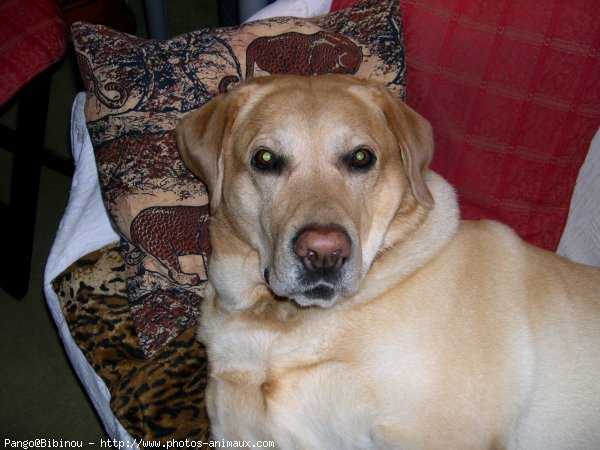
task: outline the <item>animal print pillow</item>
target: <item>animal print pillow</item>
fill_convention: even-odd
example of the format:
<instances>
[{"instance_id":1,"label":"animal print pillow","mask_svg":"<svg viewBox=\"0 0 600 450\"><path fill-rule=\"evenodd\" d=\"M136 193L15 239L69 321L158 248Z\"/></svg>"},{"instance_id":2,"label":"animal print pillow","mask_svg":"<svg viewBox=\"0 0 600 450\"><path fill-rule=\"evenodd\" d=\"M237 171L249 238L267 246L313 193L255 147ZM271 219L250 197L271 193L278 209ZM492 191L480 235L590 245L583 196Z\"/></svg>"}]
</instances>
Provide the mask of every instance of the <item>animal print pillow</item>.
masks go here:
<instances>
[{"instance_id":1,"label":"animal print pillow","mask_svg":"<svg viewBox=\"0 0 600 450\"><path fill-rule=\"evenodd\" d=\"M239 27L201 30L182 35L166 41L145 40L97 25L78 23L73 26L72 33L80 68L87 91L85 113L95 153L104 201L114 226L123 239L122 250L126 260L127 286L131 310L143 349L150 356L186 328L195 324L206 278L207 260L209 254L207 194L205 186L190 173L179 158L172 131L182 115L199 107L213 96L232 88L245 77L284 73L307 75L346 73L383 82L401 98L405 97L405 66L401 19L396 0L364 0L352 8L310 19L283 17L249 23Z\"/></svg>"}]
</instances>

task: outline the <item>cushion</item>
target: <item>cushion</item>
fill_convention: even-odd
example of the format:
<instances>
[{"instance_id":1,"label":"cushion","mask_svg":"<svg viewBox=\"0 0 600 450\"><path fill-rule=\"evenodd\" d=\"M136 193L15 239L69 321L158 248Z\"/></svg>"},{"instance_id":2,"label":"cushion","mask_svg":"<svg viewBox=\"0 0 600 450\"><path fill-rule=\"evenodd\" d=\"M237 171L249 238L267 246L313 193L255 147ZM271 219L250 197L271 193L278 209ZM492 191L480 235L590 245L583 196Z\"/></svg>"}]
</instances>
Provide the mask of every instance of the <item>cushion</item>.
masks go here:
<instances>
[{"instance_id":1,"label":"cushion","mask_svg":"<svg viewBox=\"0 0 600 450\"><path fill-rule=\"evenodd\" d=\"M47 68L61 59L65 52L66 46L66 36L65 25L62 19L60 11L52 0L0 0L0 66L0 106L7 101L28 82Z\"/></svg>"},{"instance_id":2,"label":"cushion","mask_svg":"<svg viewBox=\"0 0 600 450\"><path fill-rule=\"evenodd\" d=\"M203 291L209 254L207 193L205 186L190 173L179 158L172 131L183 114L199 107L213 96L230 89L246 77L283 73L310 75L332 73L348 73L385 82L400 98L404 98L405 88L402 24L395 1L364 0L351 9L310 19L276 18L253 22L239 27L196 31L165 41L145 40L97 25L78 23L73 26L72 33L80 68L87 91L86 118L95 152L103 198L114 226L123 239L122 251L125 257L129 302L143 350L150 356L184 330L195 324Z\"/></svg>"},{"instance_id":3,"label":"cushion","mask_svg":"<svg viewBox=\"0 0 600 450\"><path fill-rule=\"evenodd\" d=\"M51 282L57 295L71 334L87 360L109 389L111 409L130 436L136 440L157 440L165 444L171 440L182 441L186 439L206 442L209 438L209 422L205 412L204 395L207 372L207 366L204 348L195 338L194 330L190 329L177 336L172 342L156 352L152 359L147 359L142 351L129 310L125 287L124 261L117 242L84 256L75 262Z\"/></svg>"},{"instance_id":4,"label":"cushion","mask_svg":"<svg viewBox=\"0 0 600 450\"><path fill-rule=\"evenodd\" d=\"M553 6L544 0L521 2L462 0L450 2L435 0L399 0L406 41L408 103L433 123L437 149L431 166L457 187L463 219L495 219L511 225L525 240L554 252L563 232L576 179L592 138L600 123L600 8L597 0L575 0L561 7L558 3ZM353 4L353 0L333 0L332 11Z\"/></svg>"}]
</instances>

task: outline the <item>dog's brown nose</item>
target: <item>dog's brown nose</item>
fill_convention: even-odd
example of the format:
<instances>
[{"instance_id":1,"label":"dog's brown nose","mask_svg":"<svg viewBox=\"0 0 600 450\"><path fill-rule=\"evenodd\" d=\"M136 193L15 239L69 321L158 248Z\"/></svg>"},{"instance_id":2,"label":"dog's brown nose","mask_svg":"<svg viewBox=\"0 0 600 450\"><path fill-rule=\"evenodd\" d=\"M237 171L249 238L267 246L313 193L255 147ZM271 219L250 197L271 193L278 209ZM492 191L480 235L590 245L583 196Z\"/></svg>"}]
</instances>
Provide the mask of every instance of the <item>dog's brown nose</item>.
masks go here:
<instances>
[{"instance_id":1,"label":"dog's brown nose","mask_svg":"<svg viewBox=\"0 0 600 450\"><path fill-rule=\"evenodd\" d=\"M343 264L351 252L351 242L349 236L343 228L335 225L327 226L309 226L301 230L297 237L294 246L294 250L296 254L301 260L305 268L311 272L336 272L340 270Z\"/></svg>"}]
</instances>

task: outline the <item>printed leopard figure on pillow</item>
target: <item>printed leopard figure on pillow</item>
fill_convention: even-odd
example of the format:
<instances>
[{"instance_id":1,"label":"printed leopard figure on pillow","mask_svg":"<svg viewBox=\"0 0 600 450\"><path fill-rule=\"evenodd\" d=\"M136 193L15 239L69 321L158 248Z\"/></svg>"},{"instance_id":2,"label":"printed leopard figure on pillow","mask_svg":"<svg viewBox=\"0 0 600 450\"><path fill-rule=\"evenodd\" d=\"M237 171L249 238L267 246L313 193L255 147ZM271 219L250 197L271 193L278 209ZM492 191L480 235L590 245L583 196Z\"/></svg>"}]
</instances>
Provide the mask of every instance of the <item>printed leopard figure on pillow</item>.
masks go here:
<instances>
[{"instance_id":1,"label":"printed leopard figure on pillow","mask_svg":"<svg viewBox=\"0 0 600 450\"><path fill-rule=\"evenodd\" d=\"M332 73L355 74L360 67L363 58L362 49L346 36L333 32L322 31L312 34L304 34L296 32L289 32L274 36L266 36L255 39L248 46L246 50L246 78L254 76L255 66L264 71L272 74L318 75Z\"/></svg>"},{"instance_id":2,"label":"printed leopard figure on pillow","mask_svg":"<svg viewBox=\"0 0 600 450\"><path fill-rule=\"evenodd\" d=\"M167 270L170 278L183 285L196 285L205 280L201 278L199 273L186 273L182 268L179 258L183 256L196 255L201 256L204 267L204 277L207 270L207 259L210 252L210 246L208 230L209 222L209 212L208 205L202 206L157 206L144 209L133 220L130 227L130 235L133 243L140 250L156 258Z\"/></svg>"}]
</instances>

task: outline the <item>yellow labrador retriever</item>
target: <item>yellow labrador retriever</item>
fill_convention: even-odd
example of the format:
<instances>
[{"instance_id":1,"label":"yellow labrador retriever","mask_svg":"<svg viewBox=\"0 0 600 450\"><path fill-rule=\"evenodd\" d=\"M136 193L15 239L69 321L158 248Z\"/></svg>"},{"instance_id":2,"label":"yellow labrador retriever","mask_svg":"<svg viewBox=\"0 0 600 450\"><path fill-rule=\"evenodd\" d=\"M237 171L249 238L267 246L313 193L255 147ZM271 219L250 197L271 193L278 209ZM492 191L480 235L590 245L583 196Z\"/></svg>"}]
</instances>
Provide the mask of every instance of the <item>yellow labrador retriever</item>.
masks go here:
<instances>
[{"instance_id":1,"label":"yellow labrador retriever","mask_svg":"<svg viewBox=\"0 0 600 450\"><path fill-rule=\"evenodd\" d=\"M434 149L430 124L378 84L347 76L314 77L276 76L251 80L184 117L175 132L184 162L208 185L212 212L210 280L202 310L199 338L207 347L210 369L206 403L215 438L250 441L272 440L281 449L600 449L600 270L577 264L523 242L513 231L498 223L460 221L454 191L441 177L427 169Z\"/></svg>"}]
</instances>

